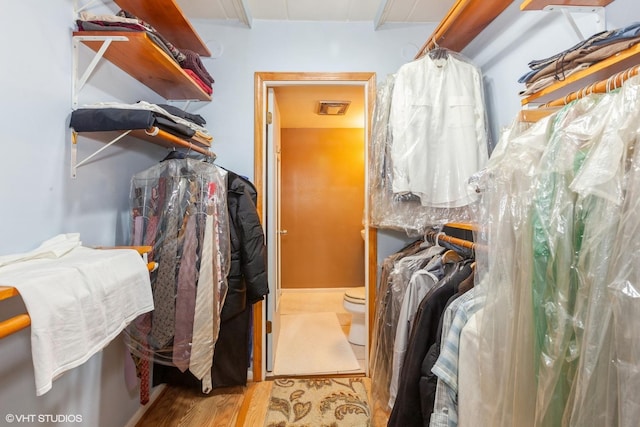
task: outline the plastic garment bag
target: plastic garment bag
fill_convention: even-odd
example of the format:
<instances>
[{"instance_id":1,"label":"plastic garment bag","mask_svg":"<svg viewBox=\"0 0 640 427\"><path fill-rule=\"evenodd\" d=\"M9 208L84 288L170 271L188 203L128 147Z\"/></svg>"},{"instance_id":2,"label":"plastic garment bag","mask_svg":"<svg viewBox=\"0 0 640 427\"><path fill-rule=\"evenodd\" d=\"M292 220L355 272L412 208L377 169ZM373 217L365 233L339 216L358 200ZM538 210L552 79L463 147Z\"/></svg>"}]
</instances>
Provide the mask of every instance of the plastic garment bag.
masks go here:
<instances>
[{"instance_id":1,"label":"plastic garment bag","mask_svg":"<svg viewBox=\"0 0 640 427\"><path fill-rule=\"evenodd\" d=\"M563 425L586 427L604 427L616 425L616 412L611 409L615 406L616 394L610 391L615 388L616 380L611 362L613 337L611 320L612 314L611 303L607 295L607 286L609 282L613 248L624 198L623 183L628 161L628 152L635 142L640 109L638 102L638 84L628 81L620 92L610 94L613 104L603 132L587 155L581 169L569 187L578 194L575 223L581 238L580 249L577 253L574 269L578 272L577 292L575 304L574 325L576 340L576 350L579 354L578 365L569 400L564 414Z\"/></svg>"},{"instance_id":2,"label":"plastic garment bag","mask_svg":"<svg viewBox=\"0 0 640 427\"><path fill-rule=\"evenodd\" d=\"M436 208L455 208L468 205L477 199L477 193L468 191L468 179L485 165L488 158L488 142L482 80L479 69L461 55L449 52L443 57L433 58L429 55L402 66L397 72L392 97L389 121L393 140L391 151L393 166L393 177L392 186L394 194L401 195L409 194L418 197L421 205Z\"/></svg>"},{"instance_id":3,"label":"plastic garment bag","mask_svg":"<svg viewBox=\"0 0 640 427\"><path fill-rule=\"evenodd\" d=\"M433 58L429 55L403 65L378 93L372 136L372 167L369 184L372 196L372 224L377 227L404 230L411 236L422 236L427 227L454 221L465 222L474 221L477 192L470 180L485 164L488 158L488 134L481 73L468 59L457 53L442 49L443 55Z\"/></svg>"},{"instance_id":4,"label":"plastic garment bag","mask_svg":"<svg viewBox=\"0 0 640 427\"><path fill-rule=\"evenodd\" d=\"M640 415L640 405L637 400L640 390L640 339L638 332L640 313L640 244L637 231L640 224L640 158L637 144L640 129L636 111L639 101L640 93L639 88L640 80L637 76L625 82L622 91L632 108L631 119L620 128L620 136L625 140L634 140L635 146L625 179L625 198L622 206L620 220L611 257L612 264L609 270L611 279L607 289L613 312L613 365L618 383L610 392L615 393L619 400L616 406L605 408L617 415L617 425L623 427L637 426Z\"/></svg>"},{"instance_id":5,"label":"plastic garment bag","mask_svg":"<svg viewBox=\"0 0 640 427\"><path fill-rule=\"evenodd\" d=\"M573 327L575 304L578 282L577 271L573 267L575 252L580 250L582 237L574 222L576 194L570 190L569 186L582 167L586 156L602 135L612 106L612 96L583 98L570 107L572 112L584 112L553 133L547 149L542 158L534 182L535 191L532 210L533 266L532 288L533 296L535 338L534 342L535 370L538 380L536 404L536 426L560 426L576 366L577 354L575 336Z\"/></svg>"},{"instance_id":6,"label":"plastic garment bag","mask_svg":"<svg viewBox=\"0 0 640 427\"><path fill-rule=\"evenodd\" d=\"M478 399L476 415L473 419L461 417L461 424L472 420L474 427L525 427L533 424L535 385L533 366L532 308L530 287L531 267L530 209L533 189L532 182L541 156L546 146L551 127L555 117L548 117L530 126L517 122L504 132L479 180L481 192L479 219L482 226L477 235L478 246L487 250L476 250L478 279L476 287L478 294L485 297L486 302L478 328L479 348L478 360L481 389L470 393L492 397ZM464 402L460 400L461 413L465 413Z\"/></svg>"},{"instance_id":7,"label":"plastic garment bag","mask_svg":"<svg viewBox=\"0 0 640 427\"><path fill-rule=\"evenodd\" d=\"M167 343L158 342L153 335L154 322L161 316L157 309L164 303L157 300L161 272L170 278L172 288L170 304L175 306L173 325L176 331L185 330L187 339L195 335L195 330L188 331L193 325L197 289L204 285L201 280L203 268L208 264L212 289L210 318L204 320L213 327L204 344L212 353L217 338L220 325L220 314L227 291L227 277L230 259L229 224L226 197L226 171L212 164L192 159L170 159L135 175L131 181L132 243L150 245L153 249L149 260L159 262L159 268L150 274L156 309L153 313L141 316L129 325L126 330L127 345L135 356L166 365L180 364L189 367L189 352L178 352L172 330ZM180 309L182 297L190 300L188 313ZM203 247L211 247L211 256L203 254ZM183 271L189 263L193 265L186 277ZM180 290L183 284L189 289L183 294ZM194 343L188 340L184 348L190 348ZM167 246L172 246L172 253L166 250ZM207 243L204 236L211 236ZM192 238L194 243L186 244Z\"/></svg>"},{"instance_id":8,"label":"plastic garment bag","mask_svg":"<svg viewBox=\"0 0 640 427\"><path fill-rule=\"evenodd\" d=\"M417 241L404 248L398 252L387 257L383 262L376 294L374 323L370 353L370 375L372 379L372 396L375 405L388 410L389 392L392 370L393 351L399 306L399 302L394 300L394 295L391 274L394 270L396 262L403 258L414 254L422 250L421 242Z\"/></svg>"}]
</instances>

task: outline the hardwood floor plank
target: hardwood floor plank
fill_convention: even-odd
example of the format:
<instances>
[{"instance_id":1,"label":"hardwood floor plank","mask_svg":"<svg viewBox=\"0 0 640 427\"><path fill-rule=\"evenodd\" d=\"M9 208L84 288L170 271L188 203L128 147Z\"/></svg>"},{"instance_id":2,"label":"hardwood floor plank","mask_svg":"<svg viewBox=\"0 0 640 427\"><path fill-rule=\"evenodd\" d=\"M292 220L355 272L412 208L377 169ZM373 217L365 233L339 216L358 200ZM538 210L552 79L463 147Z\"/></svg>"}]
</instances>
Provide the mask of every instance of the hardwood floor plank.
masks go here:
<instances>
[{"instance_id":1,"label":"hardwood floor plank","mask_svg":"<svg viewBox=\"0 0 640 427\"><path fill-rule=\"evenodd\" d=\"M269 399L273 383L272 381L262 381L264 382L252 383L251 382L248 388L241 408L237 418L236 427L250 427L261 426L264 422L267 412Z\"/></svg>"}]
</instances>

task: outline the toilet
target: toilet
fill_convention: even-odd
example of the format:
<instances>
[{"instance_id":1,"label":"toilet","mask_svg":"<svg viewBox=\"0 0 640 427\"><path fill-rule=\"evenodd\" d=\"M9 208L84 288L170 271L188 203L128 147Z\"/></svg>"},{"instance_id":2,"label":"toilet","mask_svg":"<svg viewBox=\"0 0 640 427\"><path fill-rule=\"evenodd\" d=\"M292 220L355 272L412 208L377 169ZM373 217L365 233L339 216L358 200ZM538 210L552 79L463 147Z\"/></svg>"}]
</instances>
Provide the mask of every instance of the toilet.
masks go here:
<instances>
[{"instance_id":1,"label":"toilet","mask_svg":"<svg viewBox=\"0 0 640 427\"><path fill-rule=\"evenodd\" d=\"M365 326L365 287L354 287L345 291L343 298L343 304L346 311L352 314L351 324L348 339L351 344L364 346L366 341Z\"/></svg>"}]
</instances>

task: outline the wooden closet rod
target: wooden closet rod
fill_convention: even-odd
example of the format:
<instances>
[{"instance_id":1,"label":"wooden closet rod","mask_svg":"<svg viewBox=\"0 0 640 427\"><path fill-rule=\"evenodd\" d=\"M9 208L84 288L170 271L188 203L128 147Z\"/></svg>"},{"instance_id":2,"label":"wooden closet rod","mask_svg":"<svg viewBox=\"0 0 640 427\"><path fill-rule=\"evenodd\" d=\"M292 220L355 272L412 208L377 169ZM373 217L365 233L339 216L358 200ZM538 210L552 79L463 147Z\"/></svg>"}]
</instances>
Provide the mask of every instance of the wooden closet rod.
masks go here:
<instances>
[{"instance_id":1,"label":"wooden closet rod","mask_svg":"<svg viewBox=\"0 0 640 427\"><path fill-rule=\"evenodd\" d=\"M638 74L640 70L640 65L635 65L608 78L591 84L579 90L569 93L565 97L556 99L541 106L540 108L562 106L593 93L606 93L621 87L624 82L630 78Z\"/></svg>"},{"instance_id":2,"label":"wooden closet rod","mask_svg":"<svg viewBox=\"0 0 640 427\"><path fill-rule=\"evenodd\" d=\"M30 318L28 314L20 314L0 322L0 339L14 333L27 327L31 324ZM16 289L12 287L0 286L0 300L4 300L19 295Z\"/></svg>"},{"instance_id":3,"label":"wooden closet rod","mask_svg":"<svg viewBox=\"0 0 640 427\"><path fill-rule=\"evenodd\" d=\"M442 241L446 242L462 247L470 249L475 250L476 244L472 242L462 239L450 236L444 233L440 232L431 231L426 233L426 239L434 244L438 244L438 241Z\"/></svg>"}]
</instances>

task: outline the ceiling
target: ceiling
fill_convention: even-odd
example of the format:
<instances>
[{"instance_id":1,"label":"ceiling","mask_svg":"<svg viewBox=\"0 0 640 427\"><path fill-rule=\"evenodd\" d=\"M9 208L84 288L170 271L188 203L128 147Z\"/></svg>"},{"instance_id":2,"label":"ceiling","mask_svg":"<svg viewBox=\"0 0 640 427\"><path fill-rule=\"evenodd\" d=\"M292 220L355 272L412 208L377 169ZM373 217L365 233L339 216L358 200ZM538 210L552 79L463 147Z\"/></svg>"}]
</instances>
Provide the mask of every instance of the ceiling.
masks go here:
<instances>
[{"instance_id":1,"label":"ceiling","mask_svg":"<svg viewBox=\"0 0 640 427\"><path fill-rule=\"evenodd\" d=\"M188 19L207 19L238 22L250 28L254 20L316 21L353 22L371 22L375 29L382 29L386 24L407 23L417 24L422 23L436 23L441 21L456 0L289 0L176 0Z\"/></svg>"},{"instance_id":2,"label":"ceiling","mask_svg":"<svg viewBox=\"0 0 640 427\"><path fill-rule=\"evenodd\" d=\"M229 22L251 28L254 20L349 22L370 22L374 30L382 30L395 24L419 24L440 22L455 2L455 0L264 0L176 0L180 7L189 19L203 19ZM323 86L285 86L276 88L276 96L280 109L283 128L341 128L364 127L364 97L363 86ZM321 116L317 114L317 104L321 100L330 101L345 100L352 102L345 116Z\"/></svg>"}]
</instances>

